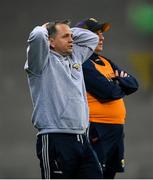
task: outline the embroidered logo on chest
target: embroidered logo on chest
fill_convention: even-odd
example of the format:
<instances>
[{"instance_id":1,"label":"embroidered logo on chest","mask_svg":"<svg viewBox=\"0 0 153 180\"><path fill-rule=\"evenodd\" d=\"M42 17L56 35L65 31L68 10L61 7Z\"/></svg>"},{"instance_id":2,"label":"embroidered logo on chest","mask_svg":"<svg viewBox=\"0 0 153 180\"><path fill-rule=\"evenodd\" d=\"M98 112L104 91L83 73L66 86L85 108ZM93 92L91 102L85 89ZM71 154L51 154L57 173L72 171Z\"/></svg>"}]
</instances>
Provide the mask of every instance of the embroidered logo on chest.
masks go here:
<instances>
[{"instance_id":1,"label":"embroidered logo on chest","mask_svg":"<svg viewBox=\"0 0 153 180\"><path fill-rule=\"evenodd\" d=\"M81 65L76 63L72 65L72 68L76 69L78 71L82 70L81 69Z\"/></svg>"}]
</instances>

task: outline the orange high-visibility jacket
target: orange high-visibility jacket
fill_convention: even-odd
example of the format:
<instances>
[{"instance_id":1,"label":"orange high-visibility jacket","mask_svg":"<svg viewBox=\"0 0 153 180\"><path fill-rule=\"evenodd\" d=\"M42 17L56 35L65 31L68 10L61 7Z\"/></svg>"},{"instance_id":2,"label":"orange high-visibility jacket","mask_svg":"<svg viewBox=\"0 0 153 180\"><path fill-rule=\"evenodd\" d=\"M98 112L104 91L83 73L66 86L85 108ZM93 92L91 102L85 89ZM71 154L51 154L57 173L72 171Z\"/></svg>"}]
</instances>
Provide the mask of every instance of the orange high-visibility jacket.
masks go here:
<instances>
[{"instance_id":1,"label":"orange high-visibility jacket","mask_svg":"<svg viewBox=\"0 0 153 180\"><path fill-rule=\"evenodd\" d=\"M134 77L129 74L128 75L128 76L123 78L121 77L115 77L115 70L119 70L119 73L123 70L118 67L111 61L107 59L102 56L99 56L95 54L93 54L83 65L83 70L86 87L87 91L87 95L89 108L89 112L90 121L93 122L101 123L120 124L124 124L125 122L126 111L123 99L124 95L128 95L134 92L138 89L138 85L137 81Z\"/></svg>"}]
</instances>

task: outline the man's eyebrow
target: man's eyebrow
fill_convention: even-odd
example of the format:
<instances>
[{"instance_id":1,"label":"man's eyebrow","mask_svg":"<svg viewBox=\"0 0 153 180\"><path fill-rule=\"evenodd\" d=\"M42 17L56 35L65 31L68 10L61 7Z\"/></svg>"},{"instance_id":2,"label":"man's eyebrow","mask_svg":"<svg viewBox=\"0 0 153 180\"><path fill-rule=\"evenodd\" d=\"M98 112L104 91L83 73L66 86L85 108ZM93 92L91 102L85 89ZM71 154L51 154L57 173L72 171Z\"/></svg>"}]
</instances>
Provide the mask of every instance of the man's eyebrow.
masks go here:
<instances>
[{"instance_id":1,"label":"man's eyebrow","mask_svg":"<svg viewBox=\"0 0 153 180\"><path fill-rule=\"evenodd\" d=\"M67 33L63 34L63 36L67 36L71 35L72 36L74 34L70 33Z\"/></svg>"}]
</instances>

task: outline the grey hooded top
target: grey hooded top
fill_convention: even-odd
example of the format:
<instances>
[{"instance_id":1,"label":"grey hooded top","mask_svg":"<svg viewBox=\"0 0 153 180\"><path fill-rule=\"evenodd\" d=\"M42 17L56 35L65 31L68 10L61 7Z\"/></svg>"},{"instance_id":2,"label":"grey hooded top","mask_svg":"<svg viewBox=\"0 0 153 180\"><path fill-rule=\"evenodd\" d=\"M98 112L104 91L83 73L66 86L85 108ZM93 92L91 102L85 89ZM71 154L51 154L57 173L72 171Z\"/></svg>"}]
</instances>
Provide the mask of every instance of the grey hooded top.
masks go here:
<instances>
[{"instance_id":1,"label":"grey hooded top","mask_svg":"<svg viewBox=\"0 0 153 180\"><path fill-rule=\"evenodd\" d=\"M33 124L38 130L38 134L49 133L70 133L81 134L85 132L89 124L88 107L86 97L86 93L83 76L81 64L90 57L96 47L98 43L98 36L90 31L85 29L77 28L72 28L73 38L73 51L71 55L65 57L50 49L48 41L48 34L46 28L37 25L29 35L27 53L27 60L25 64L25 69L27 73L29 87L33 104L33 109L32 120Z\"/></svg>"}]
</instances>

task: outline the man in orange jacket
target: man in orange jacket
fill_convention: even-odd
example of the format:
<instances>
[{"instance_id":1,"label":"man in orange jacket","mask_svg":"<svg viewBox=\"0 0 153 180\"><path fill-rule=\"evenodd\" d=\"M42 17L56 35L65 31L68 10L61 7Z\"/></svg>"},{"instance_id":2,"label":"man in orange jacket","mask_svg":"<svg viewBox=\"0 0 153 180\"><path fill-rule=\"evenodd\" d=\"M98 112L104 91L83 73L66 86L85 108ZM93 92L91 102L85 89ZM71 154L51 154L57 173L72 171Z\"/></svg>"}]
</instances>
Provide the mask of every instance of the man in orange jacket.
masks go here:
<instances>
[{"instance_id":1,"label":"man in orange jacket","mask_svg":"<svg viewBox=\"0 0 153 180\"><path fill-rule=\"evenodd\" d=\"M83 64L83 68L85 83L87 91L87 95L89 108L90 112L90 121L91 123L89 131L89 135L91 143L93 147L96 152L103 169L104 177L106 179L111 179L115 177L116 172L124 172L124 126L125 121L126 111L123 99L125 96L135 92L138 88L138 84L136 79L131 75L125 71L120 68L110 60L98 54L103 50L103 46L104 40L103 33L110 29L110 23L99 23L95 18L90 18L80 22L75 26L83 28L88 29L95 33L99 36L99 42L92 56Z\"/></svg>"}]
</instances>

